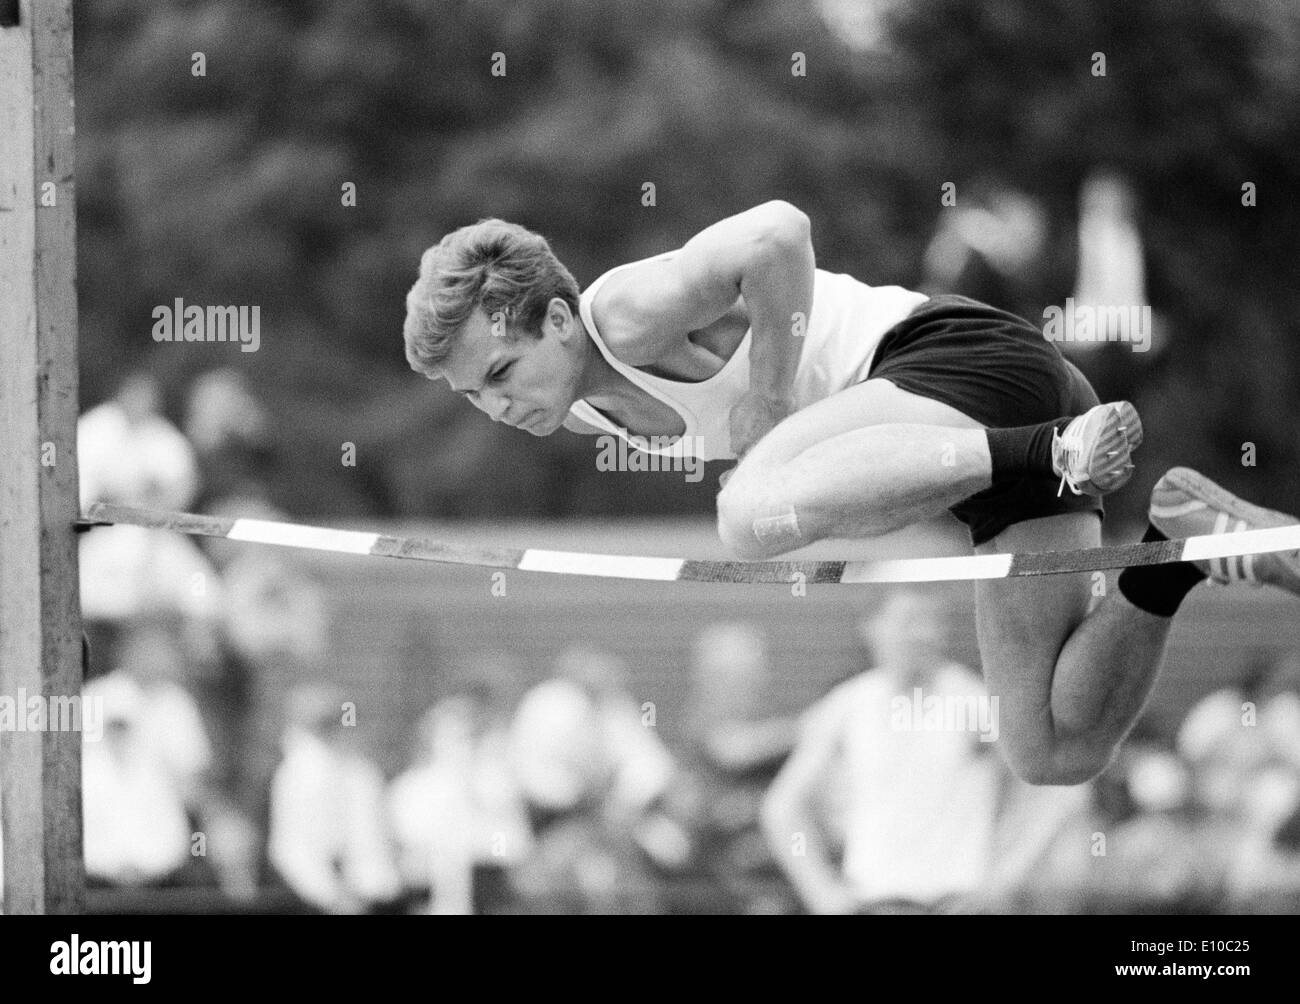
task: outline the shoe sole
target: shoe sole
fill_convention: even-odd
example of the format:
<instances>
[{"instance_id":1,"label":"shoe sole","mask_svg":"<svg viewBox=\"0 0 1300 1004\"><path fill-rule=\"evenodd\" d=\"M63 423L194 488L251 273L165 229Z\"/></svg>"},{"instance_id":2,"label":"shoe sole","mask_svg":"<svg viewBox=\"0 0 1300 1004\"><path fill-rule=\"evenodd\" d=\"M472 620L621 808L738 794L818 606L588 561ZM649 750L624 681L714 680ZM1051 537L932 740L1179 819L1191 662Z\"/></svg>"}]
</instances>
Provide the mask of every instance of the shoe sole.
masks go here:
<instances>
[{"instance_id":1,"label":"shoe sole","mask_svg":"<svg viewBox=\"0 0 1300 1004\"><path fill-rule=\"evenodd\" d=\"M1293 516L1256 505L1237 497L1195 470L1183 467L1175 467L1166 472L1153 489L1148 518L1156 528L1170 537L1184 536L1165 520L1174 520L1193 511L1186 508L1188 499L1202 502L1209 511L1227 513L1231 519L1245 521L1247 529L1266 529L1282 526L1300 525L1300 520ZM1300 551L1267 553L1240 557L1251 558L1259 581L1300 595L1300 568L1291 568L1285 556L1289 554L1300 555ZM1175 502L1160 502L1160 495L1176 491L1183 496ZM1213 576L1210 560L1193 562L1200 568ZM1224 563L1234 558L1223 558Z\"/></svg>"},{"instance_id":2,"label":"shoe sole","mask_svg":"<svg viewBox=\"0 0 1300 1004\"><path fill-rule=\"evenodd\" d=\"M1131 402L1121 401L1106 406L1105 424L1097 435L1089 461L1086 480L1079 485L1083 493L1099 497L1119 489L1130 480L1133 471L1132 454L1142 442L1144 435L1141 418ZM1112 451L1116 455L1108 456Z\"/></svg>"}]
</instances>

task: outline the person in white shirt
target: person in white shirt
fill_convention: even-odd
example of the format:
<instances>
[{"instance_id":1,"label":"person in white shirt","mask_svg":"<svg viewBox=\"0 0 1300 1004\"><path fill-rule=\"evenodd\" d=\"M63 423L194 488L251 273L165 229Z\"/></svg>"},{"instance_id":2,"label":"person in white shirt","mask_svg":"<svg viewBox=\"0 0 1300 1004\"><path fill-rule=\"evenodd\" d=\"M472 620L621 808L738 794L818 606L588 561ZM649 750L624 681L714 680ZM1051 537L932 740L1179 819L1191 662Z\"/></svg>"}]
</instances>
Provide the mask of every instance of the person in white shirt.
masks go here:
<instances>
[{"instance_id":1,"label":"person in white shirt","mask_svg":"<svg viewBox=\"0 0 1300 1004\"><path fill-rule=\"evenodd\" d=\"M1226 890L1232 912L1293 912L1300 903L1300 660L1300 653L1290 652L1275 660L1261 661L1240 686L1209 693L1191 709L1178 730L1177 748L1192 768L1199 803L1235 832L1233 839L1220 840L1216 849L1224 858Z\"/></svg>"},{"instance_id":2,"label":"person in white shirt","mask_svg":"<svg viewBox=\"0 0 1300 1004\"><path fill-rule=\"evenodd\" d=\"M305 686L290 694L290 725L283 739L284 758L272 778L268 853L270 861L295 894L317 910L333 913L360 913L396 898L400 885L385 823L383 774L356 746L355 728L344 723L343 699L325 687Z\"/></svg>"},{"instance_id":3,"label":"person in white shirt","mask_svg":"<svg viewBox=\"0 0 1300 1004\"><path fill-rule=\"evenodd\" d=\"M83 690L84 701L103 701L105 728L101 741L84 743L82 777L85 864L88 878L114 884L137 885L155 883L182 869L190 855L191 829L186 810L186 792L194 773L206 763L208 752L196 712L182 701L171 701L165 727L150 715L144 690L130 675L118 672L89 682Z\"/></svg>"},{"instance_id":4,"label":"person in white shirt","mask_svg":"<svg viewBox=\"0 0 1300 1004\"><path fill-rule=\"evenodd\" d=\"M193 539L181 533L126 525L102 526L79 537L79 575L82 616L95 640L107 642L102 649L96 644L96 658L111 649L118 633L138 618L173 612L187 619L183 631L192 653L213 653L225 603L221 576ZM77 444L81 506L99 502L162 510L184 510L195 500L200 483L193 449L178 429L161 414L158 387L151 376L138 372L126 378L113 398L85 412L78 420Z\"/></svg>"},{"instance_id":5,"label":"person in white shirt","mask_svg":"<svg viewBox=\"0 0 1300 1004\"><path fill-rule=\"evenodd\" d=\"M215 782L213 748L197 702L181 683L186 659L172 621L136 622L124 640L114 671L85 684L83 700L101 704L105 725L102 739L88 733L83 738L83 807L85 815L85 858L88 877L117 886L203 881L202 869L187 869L193 856L211 865L211 875L226 894L243 901L255 895L257 834Z\"/></svg>"},{"instance_id":6,"label":"person in white shirt","mask_svg":"<svg viewBox=\"0 0 1300 1004\"><path fill-rule=\"evenodd\" d=\"M776 858L792 879L809 911L817 913L936 908L945 901L975 893L990 874L1000 773L997 757L986 755L997 736L996 704L991 704L977 675L945 657L948 614L938 595L902 591L891 596L867 627L878 666L838 686L807 713L796 749L769 790L763 809L763 825Z\"/></svg>"},{"instance_id":7,"label":"person in white shirt","mask_svg":"<svg viewBox=\"0 0 1300 1004\"><path fill-rule=\"evenodd\" d=\"M653 729L645 725L643 711L624 687L624 667L620 660L608 654L575 646L563 652L557 660L557 676L530 689L518 704L511 729L511 753L521 790L531 805L542 813L566 813L598 801L606 812L621 819L634 819L665 793L674 769L674 760Z\"/></svg>"},{"instance_id":8,"label":"person in white shirt","mask_svg":"<svg viewBox=\"0 0 1300 1004\"><path fill-rule=\"evenodd\" d=\"M447 697L425 713L418 727L421 748L418 760L392 782L387 800L404 880L410 888L430 890L429 909L437 914L469 914L483 908L482 895L476 897L476 878L481 882L489 871L496 876L524 858L531 846L531 835L522 799L512 773L505 730L490 718L487 702L469 693Z\"/></svg>"},{"instance_id":9,"label":"person in white shirt","mask_svg":"<svg viewBox=\"0 0 1300 1004\"><path fill-rule=\"evenodd\" d=\"M557 676L536 685L522 697L510 727L510 752L517 782L528 808L536 841L533 853L514 874L524 899L548 912L619 913L653 911L657 893L644 870L647 856L665 868L678 867L689 855L689 836L662 810L675 770L674 758L659 738L648 713L626 689L623 662L610 654L574 645L557 658Z\"/></svg>"}]
</instances>

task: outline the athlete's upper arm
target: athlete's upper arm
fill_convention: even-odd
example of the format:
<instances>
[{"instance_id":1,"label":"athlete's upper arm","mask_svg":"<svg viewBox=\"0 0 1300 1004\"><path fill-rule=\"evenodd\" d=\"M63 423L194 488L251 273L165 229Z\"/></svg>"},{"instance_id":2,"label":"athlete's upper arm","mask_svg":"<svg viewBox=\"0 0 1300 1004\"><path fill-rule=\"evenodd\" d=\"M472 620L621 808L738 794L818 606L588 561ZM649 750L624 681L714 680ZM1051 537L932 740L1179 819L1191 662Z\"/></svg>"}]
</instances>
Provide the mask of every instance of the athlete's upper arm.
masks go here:
<instances>
[{"instance_id":1,"label":"athlete's upper arm","mask_svg":"<svg viewBox=\"0 0 1300 1004\"><path fill-rule=\"evenodd\" d=\"M647 261L619 272L604 284L593 304L599 330L611 332L605 340L620 358L634 366L654 362L693 331L708 325L736 304L746 272L757 262L810 241L808 218L791 204L775 200L717 222L693 237L673 255Z\"/></svg>"}]
</instances>

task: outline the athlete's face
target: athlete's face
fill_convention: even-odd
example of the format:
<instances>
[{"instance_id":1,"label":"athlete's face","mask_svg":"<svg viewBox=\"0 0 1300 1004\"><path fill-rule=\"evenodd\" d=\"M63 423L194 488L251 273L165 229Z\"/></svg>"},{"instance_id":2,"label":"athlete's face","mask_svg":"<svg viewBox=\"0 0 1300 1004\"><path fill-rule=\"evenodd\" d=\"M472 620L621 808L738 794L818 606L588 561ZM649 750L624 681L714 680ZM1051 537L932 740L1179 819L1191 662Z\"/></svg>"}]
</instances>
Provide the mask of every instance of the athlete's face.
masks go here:
<instances>
[{"instance_id":1,"label":"athlete's face","mask_svg":"<svg viewBox=\"0 0 1300 1004\"><path fill-rule=\"evenodd\" d=\"M586 338L580 322L562 299L551 300L538 338L497 327L482 309L476 309L458 335L439 375L489 417L539 436L549 435L561 426L571 406L578 398Z\"/></svg>"}]
</instances>

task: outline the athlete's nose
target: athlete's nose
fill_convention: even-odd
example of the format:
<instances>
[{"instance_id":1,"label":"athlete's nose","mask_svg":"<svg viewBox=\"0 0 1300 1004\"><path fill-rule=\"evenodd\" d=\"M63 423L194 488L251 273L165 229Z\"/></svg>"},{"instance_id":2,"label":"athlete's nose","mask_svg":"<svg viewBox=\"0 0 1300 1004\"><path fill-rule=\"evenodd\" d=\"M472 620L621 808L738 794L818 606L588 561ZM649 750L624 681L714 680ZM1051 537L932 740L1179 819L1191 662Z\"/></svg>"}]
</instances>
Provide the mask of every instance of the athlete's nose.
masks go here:
<instances>
[{"instance_id":1,"label":"athlete's nose","mask_svg":"<svg viewBox=\"0 0 1300 1004\"><path fill-rule=\"evenodd\" d=\"M504 416L509 410L511 402L504 395L490 391L481 391L478 397L478 405L493 421L500 422L504 420Z\"/></svg>"}]
</instances>

